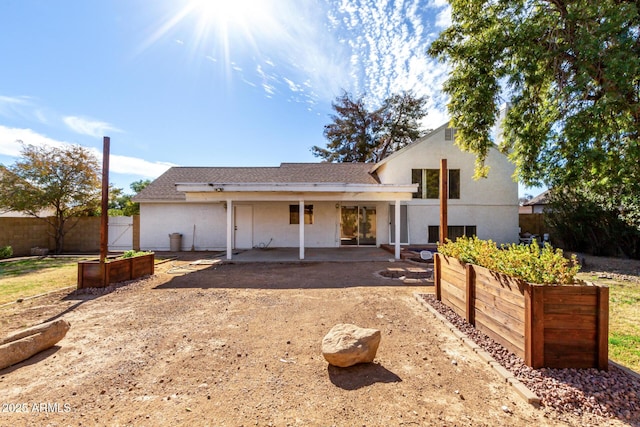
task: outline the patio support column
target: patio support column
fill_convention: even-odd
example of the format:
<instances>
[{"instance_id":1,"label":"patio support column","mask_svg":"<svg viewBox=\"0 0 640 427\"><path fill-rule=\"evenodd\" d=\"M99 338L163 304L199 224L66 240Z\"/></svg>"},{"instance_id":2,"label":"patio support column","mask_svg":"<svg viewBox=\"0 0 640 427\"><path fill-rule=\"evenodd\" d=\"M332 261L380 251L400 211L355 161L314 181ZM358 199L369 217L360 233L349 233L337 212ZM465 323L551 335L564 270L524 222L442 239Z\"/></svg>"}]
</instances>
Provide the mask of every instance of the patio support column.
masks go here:
<instances>
[{"instance_id":1,"label":"patio support column","mask_svg":"<svg viewBox=\"0 0 640 427\"><path fill-rule=\"evenodd\" d=\"M400 245L401 237L400 233L401 223L401 207L400 200L395 200L395 222L394 226L395 232L395 259L400 261Z\"/></svg>"},{"instance_id":2,"label":"patio support column","mask_svg":"<svg viewBox=\"0 0 640 427\"><path fill-rule=\"evenodd\" d=\"M226 245L226 259L231 261L232 257L232 250L233 230L234 226L233 221L233 207L232 200L228 199L226 202L226 215L227 219L226 224L227 224Z\"/></svg>"},{"instance_id":3,"label":"patio support column","mask_svg":"<svg viewBox=\"0 0 640 427\"><path fill-rule=\"evenodd\" d=\"M304 200L300 200L299 203L299 259L302 260L304 259L305 252L304 243L305 239L304 238L304 227L305 223L304 208Z\"/></svg>"}]
</instances>

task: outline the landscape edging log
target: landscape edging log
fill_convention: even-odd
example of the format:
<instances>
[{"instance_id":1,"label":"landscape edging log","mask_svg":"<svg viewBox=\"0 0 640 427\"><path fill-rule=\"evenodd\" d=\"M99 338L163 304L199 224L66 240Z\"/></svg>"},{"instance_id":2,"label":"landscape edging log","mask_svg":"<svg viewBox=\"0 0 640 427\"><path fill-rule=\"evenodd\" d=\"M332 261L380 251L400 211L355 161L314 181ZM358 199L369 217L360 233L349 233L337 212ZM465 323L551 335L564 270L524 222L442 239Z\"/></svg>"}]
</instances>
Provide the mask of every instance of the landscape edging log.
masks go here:
<instances>
[{"instance_id":1,"label":"landscape edging log","mask_svg":"<svg viewBox=\"0 0 640 427\"><path fill-rule=\"evenodd\" d=\"M69 323L63 319L59 319L54 321L35 326L15 333L0 341L0 370L21 362L40 352L45 350L53 346L65 336L70 327Z\"/></svg>"}]
</instances>

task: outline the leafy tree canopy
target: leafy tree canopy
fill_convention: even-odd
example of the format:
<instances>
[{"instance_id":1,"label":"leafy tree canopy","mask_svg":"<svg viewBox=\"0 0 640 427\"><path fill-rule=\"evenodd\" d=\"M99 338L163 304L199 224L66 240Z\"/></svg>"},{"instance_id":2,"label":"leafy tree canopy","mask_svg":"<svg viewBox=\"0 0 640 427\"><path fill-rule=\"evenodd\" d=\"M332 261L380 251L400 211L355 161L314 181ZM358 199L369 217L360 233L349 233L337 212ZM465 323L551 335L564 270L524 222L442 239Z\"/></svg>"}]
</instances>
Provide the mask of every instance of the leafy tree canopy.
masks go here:
<instances>
[{"instance_id":1,"label":"leafy tree canopy","mask_svg":"<svg viewBox=\"0 0 640 427\"><path fill-rule=\"evenodd\" d=\"M124 190L120 188L110 188L109 205L109 216L131 216L139 214L139 203L136 203L131 200L133 195L124 193ZM152 182L147 178L146 180L139 180L130 184L130 188L137 194L148 185Z\"/></svg>"},{"instance_id":2,"label":"leafy tree canopy","mask_svg":"<svg viewBox=\"0 0 640 427\"><path fill-rule=\"evenodd\" d=\"M52 227L52 235L56 241L56 253L61 252L64 235L68 230L67 223L70 218L94 213L100 202L100 167L97 159L89 150L78 145L63 147L41 147L23 144L20 159L10 167L0 167L0 209L22 212L47 221Z\"/></svg>"},{"instance_id":3,"label":"leafy tree canopy","mask_svg":"<svg viewBox=\"0 0 640 427\"><path fill-rule=\"evenodd\" d=\"M595 191L611 193L610 204L619 206L636 205L640 188L640 148L638 142L640 130L640 22L638 1L627 0L451 0L453 25L441 34L428 50L430 54L450 63L452 71L443 89L450 95L449 109L453 126L457 127L456 142L460 147L477 155L476 176L487 176L484 161L491 144L490 131L498 116L498 106L507 99L512 105L506 116L501 147L515 161L517 177L527 185L569 186L578 179Z\"/></svg>"},{"instance_id":4,"label":"leafy tree canopy","mask_svg":"<svg viewBox=\"0 0 640 427\"><path fill-rule=\"evenodd\" d=\"M332 123L324 126L324 135L329 141L326 148L315 146L311 149L314 155L330 162L375 162L379 161L423 135L418 122L426 116L426 97L417 97L411 92L406 91L399 94L395 94L384 100L382 106L370 112L365 103L364 96L355 99L352 94L345 92L332 103L335 114L331 115Z\"/></svg>"}]
</instances>

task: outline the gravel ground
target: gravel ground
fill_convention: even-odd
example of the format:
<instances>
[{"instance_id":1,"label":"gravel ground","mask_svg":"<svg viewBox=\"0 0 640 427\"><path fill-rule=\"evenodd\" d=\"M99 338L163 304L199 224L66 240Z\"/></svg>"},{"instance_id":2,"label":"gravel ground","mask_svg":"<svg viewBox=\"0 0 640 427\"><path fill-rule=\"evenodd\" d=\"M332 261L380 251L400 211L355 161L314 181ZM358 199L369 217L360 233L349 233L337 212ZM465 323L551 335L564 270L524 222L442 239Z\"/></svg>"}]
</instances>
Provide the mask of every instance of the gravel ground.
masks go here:
<instances>
[{"instance_id":1,"label":"gravel ground","mask_svg":"<svg viewBox=\"0 0 640 427\"><path fill-rule=\"evenodd\" d=\"M456 327L493 356L497 362L514 374L519 380L540 397L543 406L554 409L560 413L571 414L584 417L588 420L592 417L592 422L597 423L597 416L619 419L635 426L640 426L640 379L610 363L608 372L591 369L553 369L547 368L533 369L525 365L522 359L518 357L479 331L438 300L431 294L425 294L421 297L443 315Z\"/></svg>"}]
</instances>

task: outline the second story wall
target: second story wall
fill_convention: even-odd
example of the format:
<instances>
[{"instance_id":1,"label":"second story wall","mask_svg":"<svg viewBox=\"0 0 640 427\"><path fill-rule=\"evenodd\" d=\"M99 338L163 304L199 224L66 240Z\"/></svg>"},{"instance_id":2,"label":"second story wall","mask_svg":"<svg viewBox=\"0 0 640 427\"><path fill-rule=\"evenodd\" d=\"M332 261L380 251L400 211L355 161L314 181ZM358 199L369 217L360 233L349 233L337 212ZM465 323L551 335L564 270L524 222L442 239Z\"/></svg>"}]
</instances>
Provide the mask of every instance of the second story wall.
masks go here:
<instances>
[{"instance_id":1,"label":"second story wall","mask_svg":"<svg viewBox=\"0 0 640 427\"><path fill-rule=\"evenodd\" d=\"M490 168L488 178L474 180L475 154L461 151L453 142L453 132L444 125L384 160L378 164L376 172L381 182L385 184L393 183L404 184L412 182L412 170L429 169L440 169L440 159L447 159L447 166L449 170L460 170L460 199L449 199L449 205L480 205L484 206L491 205L502 206L509 205L518 206L518 187L512 176L516 167L501 153L495 148L491 148L485 164ZM439 198L414 198L412 203L428 205L439 205Z\"/></svg>"}]
</instances>

